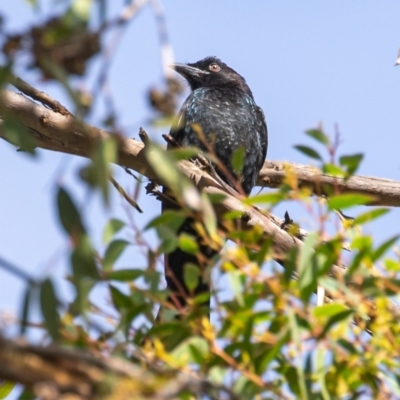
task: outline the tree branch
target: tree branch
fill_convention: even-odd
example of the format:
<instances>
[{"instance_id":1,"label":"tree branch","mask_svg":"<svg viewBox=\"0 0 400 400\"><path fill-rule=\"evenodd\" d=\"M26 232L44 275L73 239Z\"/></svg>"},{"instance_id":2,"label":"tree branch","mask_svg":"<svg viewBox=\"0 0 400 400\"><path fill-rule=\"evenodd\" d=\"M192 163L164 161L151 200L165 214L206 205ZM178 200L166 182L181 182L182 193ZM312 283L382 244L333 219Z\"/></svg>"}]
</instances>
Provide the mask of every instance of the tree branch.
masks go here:
<instances>
[{"instance_id":1,"label":"tree branch","mask_svg":"<svg viewBox=\"0 0 400 400\"><path fill-rule=\"evenodd\" d=\"M279 187L283 183L288 170L296 176L299 187L307 187L311 189L314 194L318 196L331 194L357 193L372 196L375 200L368 205L396 207L400 207L400 181L382 178L355 175L347 179L335 177L322 173L319 169L309 166L286 162L267 160L260 172L257 183L258 185L273 188Z\"/></svg>"},{"instance_id":2,"label":"tree branch","mask_svg":"<svg viewBox=\"0 0 400 400\"><path fill-rule=\"evenodd\" d=\"M19 122L26 126L36 140L37 146L45 149L82 156L89 157L93 142L97 139L108 137L110 133L89 125L83 124L71 115L64 115L52 111L34 102L22 95L9 91L3 91L1 96L0 113L3 117L10 116L17 117ZM299 187L309 187L318 196L333 193L345 193L354 192L369 195L375 199L371 205L400 207L400 182L394 180L362 176L354 176L346 180L324 174L316 168L298 164L267 160L260 172L257 184L264 187L277 188L283 183L288 170L296 176ZM146 161L143 150L145 145L138 141L115 135L119 141L119 157L118 164L136 170L152 180L158 179ZM181 162L182 172L189 176L201 173L199 169L190 162ZM206 181L210 185L219 187L217 182ZM0 129L0 136L4 137L4 131Z\"/></svg>"},{"instance_id":3,"label":"tree branch","mask_svg":"<svg viewBox=\"0 0 400 400\"><path fill-rule=\"evenodd\" d=\"M33 99L38 101L47 106L54 111L59 113L63 115L69 115L70 113L62 104L57 101L53 99L45 93L36 89L18 77L14 76L15 75L10 74L10 83L16 88Z\"/></svg>"},{"instance_id":4,"label":"tree branch","mask_svg":"<svg viewBox=\"0 0 400 400\"><path fill-rule=\"evenodd\" d=\"M207 380L197 379L191 376L171 370L161 370L156 373L133 364L120 358L96 356L86 352L66 350L56 346L46 347L35 346L6 339L0 337L0 380L14 381L34 390L36 396L48 399L65 399L69 395L68 399L80 400L99 399L107 400L118 399L128 399L171 400L178 399L183 392L189 392L198 395L207 394L213 398L212 394L221 391L228 395L227 399L236 399L226 387L214 385Z\"/></svg>"}]
</instances>

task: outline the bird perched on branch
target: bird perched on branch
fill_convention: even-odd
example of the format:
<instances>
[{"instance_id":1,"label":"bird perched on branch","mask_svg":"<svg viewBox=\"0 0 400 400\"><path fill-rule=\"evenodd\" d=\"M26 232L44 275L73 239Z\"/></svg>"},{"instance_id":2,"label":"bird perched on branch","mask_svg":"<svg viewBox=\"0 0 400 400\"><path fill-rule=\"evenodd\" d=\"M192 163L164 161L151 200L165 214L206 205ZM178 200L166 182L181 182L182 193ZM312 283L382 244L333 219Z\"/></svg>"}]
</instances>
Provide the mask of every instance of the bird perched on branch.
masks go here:
<instances>
[{"instance_id":1,"label":"bird perched on branch","mask_svg":"<svg viewBox=\"0 0 400 400\"><path fill-rule=\"evenodd\" d=\"M170 134L178 146L194 146L206 152L211 152L219 161L214 165L218 174L228 185L243 191L247 196L256 184L257 177L266 157L268 140L267 135L267 128L263 111L255 102L251 91L244 78L231 68L216 57L208 57L195 63L181 64L173 64L172 67L187 80L192 91L182 106L178 116L178 123L171 128ZM184 275L184 268L187 263L195 264L200 266L200 259L209 259L215 255L215 250L201 243L199 237L199 246L202 257L186 253L179 248L165 256L165 272L167 285L171 292L174 303L180 307L185 306L189 291L185 288ZM193 294L197 295L210 290L207 280L202 275ZM180 229L180 233L184 232L198 238L191 219L187 219ZM232 163L232 158L236 151L242 151L242 166L240 174L236 173L237 169ZM163 202L163 212L172 206Z\"/></svg>"}]
</instances>

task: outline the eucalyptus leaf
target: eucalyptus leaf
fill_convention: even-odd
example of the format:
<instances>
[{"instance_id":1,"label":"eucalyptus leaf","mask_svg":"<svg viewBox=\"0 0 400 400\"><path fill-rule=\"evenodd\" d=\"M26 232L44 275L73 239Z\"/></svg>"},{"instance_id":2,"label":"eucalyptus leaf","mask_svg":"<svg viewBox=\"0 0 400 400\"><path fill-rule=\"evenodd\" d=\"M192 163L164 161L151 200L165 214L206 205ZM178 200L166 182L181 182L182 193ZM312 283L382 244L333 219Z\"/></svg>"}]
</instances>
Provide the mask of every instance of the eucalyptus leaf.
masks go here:
<instances>
[{"instance_id":1,"label":"eucalyptus leaf","mask_svg":"<svg viewBox=\"0 0 400 400\"><path fill-rule=\"evenodd\" d=\"M295 146L294 146L298 151L306 155L311 158L322 161L322 158L317 151L310 147L302 145L297 145Z\"/></svg>"},{"instance_id":2,"label":"eucalyptus leaf","mask_svg":"<svg viewBox=\"0 0 400 400\"><path fill-rule=\"evenodd\" d=\"M317 141L327 146L328 145L330 144L330 140L328 136L322 131L319 129L311 129L304 132L309 136L313 138Z\"/></svg>"},{"instance_id":3,"label":"eucalyptus leaf","mask_svg":"<svg viewBox=\"0 0 400 400\"><path fill-rule=\"evenodd\" d=\"M125 240L119 239L112 241L109 245L106 251L105 255L103 259L103 269L106 270L110 270L121 255L125 249L129 244L130 243Z\"/></svg>"},{"instance_id":4,"label":"eucalyptus leaf","mask_svg":"<svg viewBox=\"0 0 400 400\"><path fill-rule=\"evenodd\" d=\"M40 290L40 301L42 314L44 319L45 325L52 338L56 341L60 339L60 323L58 311L57 312L58 301L52 281L50 279L46 279L41 285Z\"/></svg>"},{"instance_id":5,"label":"eucalyptus leaf","mask_svg":"<svg viewBox=\"0 0 400 400\"><path fill-rule=\"evenodd\" d=\"M125 225L126 224L122 221L118 219L110 219L106 225L103 232L103 243L107 243L111 240L113 236L119 232Z\"/></svg>"},{"instance_id":6,"label":"eucalyptus leaf","mask_svg":"<svg viewBox=\"0 0 400 400\"><path fill-rule=\"evenodd\" d=\"M347 194L343 194L335 196L329 198L327 202L330 210L339 210L353 207L359 205L364 205L370 203L374 199L370 196L359 194Z\"/></svg>"},{"instance_id":7,"label":"eucalyptus leaf","mask_svg":"<svg viewBox=\"0 0 400 400\"><path fill-rule=\"evenodd\" d=\"M189 291L193 291L198 285L200 277L200 271L199 266L190 263L186 263L184 266L184 279L185 285L188 289Z\"/></svg>"},{"instance_id":8,"label":"eucalyptus leaf","mask_svg":"<svg viewBox=\"0 0 400 400\"><path fill-rule=\"evenodd\" d=\"M66 232L71 236L78 236L84 233L85 229L83 225L79 211L74 202L67 191L63 188L59 187L57 195L57 199L59 216L60 221Z\"/></svg>"}]
</instances>

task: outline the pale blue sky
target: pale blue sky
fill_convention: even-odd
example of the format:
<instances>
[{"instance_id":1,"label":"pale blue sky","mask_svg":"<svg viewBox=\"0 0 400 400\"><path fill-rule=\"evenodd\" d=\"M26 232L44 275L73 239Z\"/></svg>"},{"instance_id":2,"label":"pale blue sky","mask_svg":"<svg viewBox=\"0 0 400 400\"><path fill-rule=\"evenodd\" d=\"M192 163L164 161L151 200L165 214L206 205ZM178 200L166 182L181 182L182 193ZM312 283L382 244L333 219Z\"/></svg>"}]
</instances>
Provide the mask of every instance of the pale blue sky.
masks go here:
<instances>
[{"instance_id":1,"label":"pale blue sky","mask_svg":"<svg viewBox=\"0 0 400 400\"><path fill-rule=\"evenodd\" d=\"M396 0L381 2L366 0L323 2L318 0L298 2L288 0L247 2L234 0L197 2L165 0L164 4L170 36L177 61L196 61L208 55L216 55L246 78L258 104L265 110L269 132L268 158L303 163L311 162L292 147L297 143L314 144L303 133L305 129L314 127L321 121L328 133L334 133L334 125L338 124L343 143L339 150L340 154L365 153L360 174L400 179L400 68L394 67L400 40L400 2ZM111 210L106 212L96 197L87 202L83 184L76 184L78 171L87 161L76 157L41 150L36 160L16 152L9 144L0 141L0 255L20 266L36 277L44 273L62 277L67 272L66 241L57 222L54 197L54 179L66 184L80 204L85 203L85 215L96 244L101 245L101 232L109 214L127 220L122 200L114 196ZM153 15L150 8L142 11L128 28L116 53L110 72L110 82L121 121L129 137L137 137L138 126L146 126L150 113L143 95L150 86L161 82L160 50ZM0 270L0 310L19 312L19 301L24 285L16 278ZM40 20L22 0L14 0L11 6L0 5L0 11L8 17L6 27L25 28L28 22ZM400 213L396 210L380 222L371 225L366 229L381 241L400 230ZM142 226L159 212L159 203L154 199L143 195L139 202L145 215L134 215ZM21 73L23 78L67 104L66 96L53 85L42 84L33 73ZM123 259L124 267L145 265L137 258L134 248L130 248ZM133 188L132 180L119 170L117 177L128 190ZM153 138L160 138L163 132L146 127ZM294 210L296 218L302 221L307 217ZM113 1L115 10L123 1ZM46 10L54 3L48 0Z\"/></svg>"}]
</instances>

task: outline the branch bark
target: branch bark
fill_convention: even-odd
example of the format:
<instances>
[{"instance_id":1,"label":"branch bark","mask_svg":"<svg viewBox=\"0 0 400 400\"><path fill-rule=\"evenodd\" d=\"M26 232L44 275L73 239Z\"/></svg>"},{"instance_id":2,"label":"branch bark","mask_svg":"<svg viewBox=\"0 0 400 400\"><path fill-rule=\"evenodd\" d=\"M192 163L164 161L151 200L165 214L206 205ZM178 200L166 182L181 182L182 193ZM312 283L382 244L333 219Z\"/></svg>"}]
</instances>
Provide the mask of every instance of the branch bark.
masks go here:
<instances>
[{"instance_id":1,"label":"branch bark","mask_svg":"<svg viewBox=\"0 0 400 400\"><path fill-rule=\"evenodd\" d=\"M400 207L400 182L395 180L365 176L356 175L346 179L332 176L322 173L318 168L292 163L267 160L259 174L257 185L273 188L279 187L283 182L288 171L295 175L297 179L298 187L309 187L315 195L319 196L324 195L350 193L357 193L372 196L375 200L368 205L395 207Z\"/></svg>"},{"instance_id":2,"label":"branch bark","mask_svg":"<svg viewBox=\"0 0 400 400\"><path fill-rule=\"evenodd\" d=\"M66 350L56 346L44 347L20 343L0 337L0 379L21 383L26 387L33 389L36 396L50 400L66 399L75 400L100 400L125 399L172 400L180 398L180 394L187 391L198 395L214 393L218 391L226 392L228 399L236 399L227 388L213 385L207 380L197 379L191 376L169 370L161 371L157 373L150 371L119 358L96 356L86 352Z\"/></svg>"}]
</instances>

